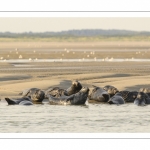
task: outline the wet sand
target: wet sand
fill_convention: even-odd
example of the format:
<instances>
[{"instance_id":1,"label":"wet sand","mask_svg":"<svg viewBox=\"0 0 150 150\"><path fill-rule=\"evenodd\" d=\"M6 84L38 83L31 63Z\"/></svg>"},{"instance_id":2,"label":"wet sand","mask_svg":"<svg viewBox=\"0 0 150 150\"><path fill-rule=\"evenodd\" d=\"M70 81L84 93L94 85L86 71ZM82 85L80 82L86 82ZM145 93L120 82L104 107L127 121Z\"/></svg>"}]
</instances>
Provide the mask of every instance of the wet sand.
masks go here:
<instances>
[{"instance_id":1,"label":"wet sand","mask_svg":"<svg viewBox=\"0 0 150 150\"><path fill-rule=\"evenodd\" d=\"M150 63L148 62L109 62L98 62L93 62L49 62L51 63L45 62L11 63L4 62L0 63L0 94L2 99L7 96L15 96L19 94L23 89L32 87L36 87L40 88L44 90L50 87L55 86L59 86L65 88L70 87L71 81L77 79L85 86L91 87L92 85L103 86L108 85L112 85L116 87L120 90L139 90L140 87L150 87ZM117 56L118 57L128 58L134 57L138 55L138 58L149 58L150 54L150 43L139 42L109 43L105 42L101 43L46 43L38 43L28 42L16 43L18 42L10 43L4 42L0 43L1 47L0 52L0 58L5 57L2 59L11 59L9 58L17 59L18 55L24 55L27 59L30 54L30 58L37 58L40 52L41 55L39 59L53 58L54 59L58 58L62 58L62 53L66 52L66 58L73 58L77 59L83 57L83 55L90 53L89 54L91 58L102 56L100 58L104 58L109 55L109 58ZM103 51L107 48L107 52ZM9 57L5 58L7 54ZM89 52L89 46L91 47ZM67 49L69 51L67 54ZM74 52L76 54L71 54ZM134 53L138 52L138 54ZM130 57L129 52L131 55ZM18 54L15 53L18 52Z\"/></svg>"},{"instance_id":2,"label":"wet sand","mask_svg":"<svg viewBox=\"0 0 150 150\"><path fill-rule=\"evenodd\" d=\"M138 58L149 59L150 57L150 43L148 42L138 42L134 41L130 42L112 41L108 42L58 42L38 42L34 41L36 42L0 42L0 60L2 56L4 60L5 59L18 59L19 57L25 59L30 59L28 58L35 59L65 59L74 59L72 58L81 59L93 59L96 57L97 59L112 58L127 58L129 59L134 58Z\"/></svg>"},{"instance_id":3,"label":"wet sand","mask_svg":"<svg viewBox=\"0 0 150 150\"><path fill-rule=\"evenodd\" d=\"M32 61L26 62L10 62L4 61L0 62L0 96L2 100L0 105L1 121L0 132L14 132L35 133L39 132L44 133L50 133L54 132L63 133L71 132L78 133L85 132L89 133L110 132L120 133L143 132L150 132L149 125L149 105L145 107L138 107L131 103L127 103L124 105L120 106L105 104L91 104L87 102L85 106L60 106L50 105L45 100L42 105L35 105L28 107L8 106L4 98L7 97L21 97L18 95L23 89L35 87L45 90L50 87L57 86L64 88L68 88L71 84L71 80L78 80L85 86L91 88L93 84L102 87L106 85L112 85L116 87L120 90L138 90L142 87L150 87L150 62L137 62L131 61L117 62L111 61L107 61L97 62L99 61L87 62L82 61L76 62L36 62ZM109 56L109 58L115 58L115 56L119 58L131 58L137 56L141 59L146 59L150 58L150 44L141 42L122 42L119 49L117 45L121 43L106 43L108 42L94 44L96 48L92 47L93 43L55 43L32 43L24 42L20 43L16 42L12 43L4 42L0 44L0 59L17 59L19 55L23 55L23 59L36 59L34 58L43 59L58 59L62 58L62 54L65 52L64 58L69 59L81 59L83 56L88 54L90 59L95 57L102 59ZM69 49L69 54L65 49ZM43 47L37 47L41 44ZM60 44L59 48L56 46ZM41 53L40 57L37 56Z\"/></svg>"}]
</instances>

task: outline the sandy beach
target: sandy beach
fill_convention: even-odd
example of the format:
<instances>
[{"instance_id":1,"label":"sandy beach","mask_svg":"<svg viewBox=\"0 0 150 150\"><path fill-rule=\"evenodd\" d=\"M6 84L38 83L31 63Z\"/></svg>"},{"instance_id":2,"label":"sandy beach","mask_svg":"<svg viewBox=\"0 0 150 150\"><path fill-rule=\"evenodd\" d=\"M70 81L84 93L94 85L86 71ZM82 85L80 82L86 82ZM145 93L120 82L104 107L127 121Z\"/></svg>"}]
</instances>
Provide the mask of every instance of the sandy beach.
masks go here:
<instances>
[{"instance_id":1,"label":"sandy beach","mask_svg":"<svg viewBox=\"0 0 150 150\"><path fill-rule=\"evenodd\" d=\"M28 42L0 42L0 56L1 60L18 59L21 54L22 58L19 60L24 59L36 59L34 58L43 59L73 59L71 58L80 59L86 59L88 54L90 59L98 58L105 59L112 59L112 61L108 62L96 62L98 61L90 62L86 62L82 61L76 62L36 62L30 61L27 63L22 63L18 62L14 63L10 63L6 61L0 62L0 91L1 99L7 96L18 96L19 92L26 88L36 87L45 90L50 87L55 86L59 86L67 89L70 85L72 80L78 80L85 86L91 87L92 85L96 85L102 87L106 85L112 85L116 87L120 90L139 90L140 87L149 87L150 83L150 62L133 62L129 61L123 62L113 62L112 58L125 58L123 59L131 58L135 59L137 58L148 59L150 56L150 44L147 42L117 42L85 43L66 43Z\"/></svg>"}]
</instances>

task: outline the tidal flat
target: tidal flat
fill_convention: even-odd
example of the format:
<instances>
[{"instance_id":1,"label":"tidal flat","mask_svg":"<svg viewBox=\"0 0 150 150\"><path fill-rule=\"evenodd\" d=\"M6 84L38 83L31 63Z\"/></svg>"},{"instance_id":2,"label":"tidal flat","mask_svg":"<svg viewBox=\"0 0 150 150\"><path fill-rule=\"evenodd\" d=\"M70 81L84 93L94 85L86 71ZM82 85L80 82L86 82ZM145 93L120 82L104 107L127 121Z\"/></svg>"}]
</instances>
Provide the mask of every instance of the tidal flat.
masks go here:
<instances>
[{"instance_id":1,"label":"tidal flat","mask_svg":"<svg viewBox=\"0 0 150 150\"><path fill-rule=\"evenodd\" d=\"M115 41L103 42L35 42L26 41L28 42L0 42L0 99L1 97L0 106L1 119L0 132L3 133L17 133L15 132L24 133L53 133L51 132L60 133L106 133L110 132L117 133L129 133L150 132L150 106L148 105L144 107L138 107L131 103L127 103L124 105L117 106L106 104L91 104L87 102L85 106L69 106L49 105L48 101L45 99L42 105L37 104L29 107L21 106L8 106L4 99L6 97L19 97L19 94L23 89L35 87L45 90L51 87L58 86L64 88L68 88L71 84L72 80L79 80L84 86L88 86L90 88L94 85L102 87L106 85L112 85L116 87L120 90L138 90L143 87L150 87L150 61L131 61L129 60L142 59L150 59L150 46L149 42L142 42L138 41L126 42ZM43 59L56 59L60 61L47 62L45 61L40 62L36 61ZM80 60L75 62L73 61L62 61L65 59L77 59ZM114 59L124 59L127 61L119 62L114 61ZM22 60L26 59L26 62L19 62L18 59ZM12 62L7 61L12 59L16 61ZM91 59L93 61L84 61L87 59ZM97 61L97 59L101 59L104 61Z\"/></svg>"}]
</instances>

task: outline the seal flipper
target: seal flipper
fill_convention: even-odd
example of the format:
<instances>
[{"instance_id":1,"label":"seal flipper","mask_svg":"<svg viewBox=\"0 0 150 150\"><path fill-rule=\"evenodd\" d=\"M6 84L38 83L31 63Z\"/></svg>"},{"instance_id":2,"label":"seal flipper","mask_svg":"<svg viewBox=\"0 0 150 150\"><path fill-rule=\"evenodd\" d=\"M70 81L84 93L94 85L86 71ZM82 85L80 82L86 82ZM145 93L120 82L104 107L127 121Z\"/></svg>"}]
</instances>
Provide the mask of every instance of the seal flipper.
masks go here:
<instances>
[{"instance_id":1,"label":"seal flipper","mask_svg":"<svg viewBox=\"0 0 150 150\"><path fill-rule=\"evenodd\" d=\"M110 104L114 104L113 101L109 100L108 103Z\"/></svg>"},{"instance_id":2,"label":"seal flipper","mask_svg":"<svg viewBox=\"0 0 150 150\"><path fill-rule=\"evenodd\" d=\"M5 98L5 99L9 105L15 105L16 103L16 102L8 98Z\"/></svg>"}]
</instances>

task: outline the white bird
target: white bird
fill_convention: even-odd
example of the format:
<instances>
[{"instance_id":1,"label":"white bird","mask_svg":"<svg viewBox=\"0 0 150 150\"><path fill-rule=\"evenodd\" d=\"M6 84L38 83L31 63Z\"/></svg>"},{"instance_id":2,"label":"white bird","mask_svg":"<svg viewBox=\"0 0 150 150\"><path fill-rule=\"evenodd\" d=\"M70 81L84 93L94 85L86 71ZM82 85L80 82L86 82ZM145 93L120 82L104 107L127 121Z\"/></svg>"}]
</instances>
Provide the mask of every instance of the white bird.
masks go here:
<instances>
[{"instance_id":1,"label":"white bird","mask_svg":"<svg viewBox=\"0 0 150 150\"><path fill-rule=\"evenodd\" d=\"M108 60L113 61L113 57Z\"/></svg>"},{"instance_id":2,"label":"white bird","mask_svg":"<svg viewBox=\"0 0 150 150\"><path fill-rule=\"evenodd\" d=\"M22 59L22 55L19 55L19 59Z\"/></svg>"}]
</instances>

